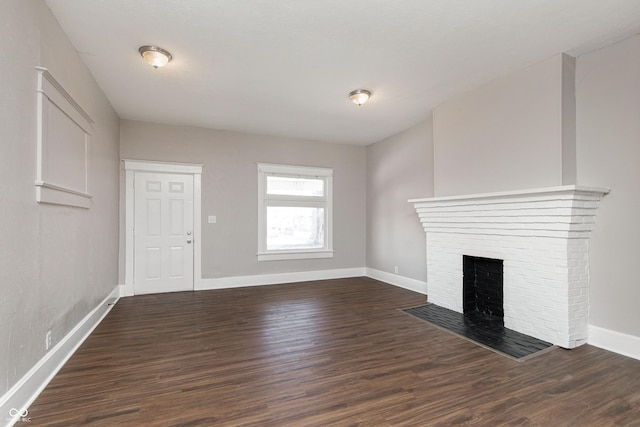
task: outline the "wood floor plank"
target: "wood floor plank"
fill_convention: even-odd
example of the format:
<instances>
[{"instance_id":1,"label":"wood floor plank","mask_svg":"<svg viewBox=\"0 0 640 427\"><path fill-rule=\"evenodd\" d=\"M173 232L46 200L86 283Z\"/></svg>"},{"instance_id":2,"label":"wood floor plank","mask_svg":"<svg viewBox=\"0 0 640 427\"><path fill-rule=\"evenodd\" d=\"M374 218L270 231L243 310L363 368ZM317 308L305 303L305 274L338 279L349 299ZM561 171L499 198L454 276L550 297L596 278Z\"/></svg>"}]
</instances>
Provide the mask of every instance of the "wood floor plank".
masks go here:
<instances>
[{"instance_id":1,"label":"wood floor plank","mask_svg":"<svg viewBox=\"0 0 640 427\"><path fill-rule=\"evenodd\" d=\"M557 349L523 362L516 362L403 313L400 309L424 303L424 296L367 278L345 279L233 289L138 296L122 299L57 375L29 409L31 425L64 426L425 426L437 425L522 426L640 426L640 362L586 345L570 351Z\"/></svg>"}]
</instances>

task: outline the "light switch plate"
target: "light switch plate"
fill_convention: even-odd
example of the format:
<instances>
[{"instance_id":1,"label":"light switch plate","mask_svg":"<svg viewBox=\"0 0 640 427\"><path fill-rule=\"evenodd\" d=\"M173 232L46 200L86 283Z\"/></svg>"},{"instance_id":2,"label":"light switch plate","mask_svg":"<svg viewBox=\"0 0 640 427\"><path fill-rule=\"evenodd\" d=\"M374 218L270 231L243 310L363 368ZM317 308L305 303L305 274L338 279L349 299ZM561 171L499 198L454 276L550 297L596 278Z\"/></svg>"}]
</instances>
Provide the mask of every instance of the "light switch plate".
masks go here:
<instances>
[{"instance_id":1,"label":"light switch plate","mask_svg":"<svg viewBox=\"0 0 640 427\"><path fill-rule=\"evenodd\" d=\"M212 215L209 215L208 218L208 223L211 224L215 224L217 220L216 216Z\"/></svg>"}]
</instances>

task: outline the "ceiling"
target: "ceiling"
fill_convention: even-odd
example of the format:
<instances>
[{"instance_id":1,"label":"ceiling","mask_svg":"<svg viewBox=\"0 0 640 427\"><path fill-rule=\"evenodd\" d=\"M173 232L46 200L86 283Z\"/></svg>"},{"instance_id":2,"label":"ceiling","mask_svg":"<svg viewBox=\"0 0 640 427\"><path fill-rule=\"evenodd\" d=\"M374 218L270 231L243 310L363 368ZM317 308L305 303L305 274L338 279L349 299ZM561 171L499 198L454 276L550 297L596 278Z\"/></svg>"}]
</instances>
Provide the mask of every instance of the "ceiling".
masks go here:
<instances>
[{"instance_id":1,"label":"ceiling","mask_svg":"<svg viewBox=\"0 0 640 427\"><path fill-rule=\"evenodd\" d=\"M365 145L384 139L425 119L433 107L478 85L561 52L576 56L640 32L640 0L224 0L45 0L120 117L124 119L229 130L330 142ZM153 70L138 54L139 45L155 44L171 52L174 60L164 68ZM349 91L360 88L369 89L373 94L369 102L359 108L348 99Z\"/></svg>"}]
</instances>

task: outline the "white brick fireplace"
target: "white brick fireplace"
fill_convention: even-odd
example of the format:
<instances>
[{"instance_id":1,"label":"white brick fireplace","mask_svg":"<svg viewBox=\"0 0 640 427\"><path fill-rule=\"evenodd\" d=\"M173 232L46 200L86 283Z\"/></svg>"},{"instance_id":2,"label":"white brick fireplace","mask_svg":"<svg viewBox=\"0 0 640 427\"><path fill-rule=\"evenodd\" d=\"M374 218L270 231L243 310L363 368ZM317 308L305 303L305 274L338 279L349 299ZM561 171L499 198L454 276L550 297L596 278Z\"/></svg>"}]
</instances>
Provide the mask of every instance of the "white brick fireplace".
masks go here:
<instances>
[{"instance_id":1,"label":"white brick fireplace","mask_svg":"<svg viewBox=\"0 0 640 427\"><path fill-rule=\"evenodd\" d=\"M587 339L589 314L589 240L599 202L608 189L571 186L561 186L530 190L409 200L414 204L426 233L427 247L427 288L428 300L437 305L463 313L463 296L462 259L466 255L503 260L504 327L571 349L585 343Z\"/></svg>"}]
</instances>

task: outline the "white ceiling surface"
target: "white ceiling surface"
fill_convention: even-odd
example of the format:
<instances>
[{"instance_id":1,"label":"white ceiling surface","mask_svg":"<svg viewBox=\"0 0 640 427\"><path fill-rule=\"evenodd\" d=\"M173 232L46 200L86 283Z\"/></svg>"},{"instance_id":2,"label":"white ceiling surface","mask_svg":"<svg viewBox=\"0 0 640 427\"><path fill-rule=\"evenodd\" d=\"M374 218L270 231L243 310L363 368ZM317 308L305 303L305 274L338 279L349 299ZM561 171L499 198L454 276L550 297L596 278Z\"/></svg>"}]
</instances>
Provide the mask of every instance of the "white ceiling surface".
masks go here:
<instances>
[{"instance_id":1,"label":"white ceiling surface","mask_svg":"<svg viewBox=\"0 0 640 427\"><path fill-rule=\"evenodd\" d=\"M45 0L121 118L125 119L238 131L322 141L366 145L388 137L425 119L432 108L483 83L561 52L578 55L640 32L640 0ZM152 43L170 51L175 59L166 67L155 71L140 58L137 47ZM374 94L368 103L359 108L347 98L349 91L360 88L370 89Z\"/></svg>"}]
</instances>

